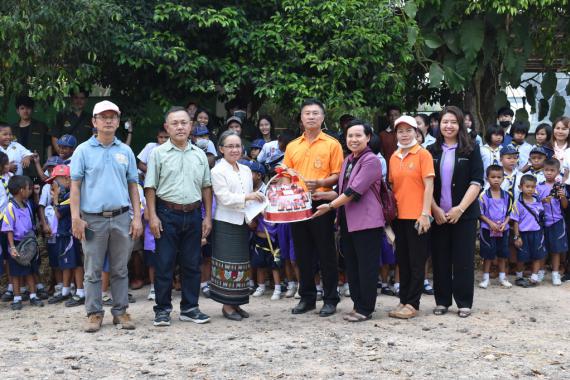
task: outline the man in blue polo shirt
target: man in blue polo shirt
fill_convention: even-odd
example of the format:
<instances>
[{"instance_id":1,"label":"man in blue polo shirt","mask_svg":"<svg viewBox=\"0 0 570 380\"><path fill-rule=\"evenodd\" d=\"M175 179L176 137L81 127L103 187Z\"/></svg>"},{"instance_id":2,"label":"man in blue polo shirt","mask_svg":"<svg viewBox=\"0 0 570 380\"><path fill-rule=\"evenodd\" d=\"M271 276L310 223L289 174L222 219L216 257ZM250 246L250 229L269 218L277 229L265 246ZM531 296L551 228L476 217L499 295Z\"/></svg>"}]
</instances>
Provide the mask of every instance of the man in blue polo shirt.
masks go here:
<instances>
[{"instance_id":1,"label":"man in blue polo shirt","mask_svg":"<svg viewBox=\"0 0 570 380\"><path fill-rule=\"evenodd\" d=\"M101 274L105 257L108 252L109 258L111 286L113 302L111 312L113 316L113 324L122 329L134 329L135 325L126 311L128 304L128 271L127 267L134 241L142 235L141 206L137 187L138 175L135 158L131 149L116 138L115 133L119 125L120 111L117 105L108 101L103 101L96 104L93 110L92 122L97 130L97 134L78 146L72 157L71 166L71 207L73 236L82 241L84 256L85 282L85 303L88 319L84 329L87 333L100 330L104 314L102 302L101 281ZM133 211L132 221L128 211L131 207Z\"/></svg>"}]
</instances>

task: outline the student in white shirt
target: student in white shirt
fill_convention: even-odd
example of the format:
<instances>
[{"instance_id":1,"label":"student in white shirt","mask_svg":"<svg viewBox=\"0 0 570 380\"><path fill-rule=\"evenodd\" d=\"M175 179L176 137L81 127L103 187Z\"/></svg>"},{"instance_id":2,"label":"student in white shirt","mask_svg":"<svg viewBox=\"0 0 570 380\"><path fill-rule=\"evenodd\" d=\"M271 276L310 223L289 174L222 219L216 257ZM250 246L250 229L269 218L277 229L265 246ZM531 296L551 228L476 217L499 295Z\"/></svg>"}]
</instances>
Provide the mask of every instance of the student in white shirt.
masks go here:
<instances>
[{"instance_id":1,"label":"student in white shirt","mask_svg":"<svg viewBox=\"0 0 570 380\"><path fill-rule=\"evenodd\" d=\"M512 141L511 143L519 153L519 159L517 167L519 170L526 166L529 162L530 152L532 149L532 145L525 140L528 135L529 130L527 126L521 122L516 122L512 125L511 130Z\"/></svg>"},{"instance_id":2,"label":"student in white shirt","mask_svg":"<svg viewBox=\"0 0 570 380\"><path fill-rule=\"evenodd\" d=\"M480 150L483 163L483 169L485 173L488 166L492 165L500 165L500 157L501 145L503 141L504 136L504 132L502 128L495 125L489 125L486 130L485 137L485 142L487 143L480 147Z\"/></svg>"},{"instance_id":3,"label":"student in white shirt","mask_svg":"<svg viewBox=\"0 0 570 380\"><path fill-rule=\"evenodd\" d=\"M146 145L137 157L137 162L138 160L137 166L140 173L146 174L148 160L153 149L162 144L168 140L169 136L165 129L161 126L157 131L156 142L151 142Z\"/></svg>"},{"instance_id":4,"label":"student in white shirt","mask_svg":"<svg viewBox=\"0 0 570 380\"><path fill-rule=\"evenodd\" d=\"M10 171L16 175L23 175L23 168L27 168L30 164L34 154L17 142L13 141L13 137L11 128L7 123L0 122L0 151L8 155L10 166Z\"/></svg>"}]
</instances>

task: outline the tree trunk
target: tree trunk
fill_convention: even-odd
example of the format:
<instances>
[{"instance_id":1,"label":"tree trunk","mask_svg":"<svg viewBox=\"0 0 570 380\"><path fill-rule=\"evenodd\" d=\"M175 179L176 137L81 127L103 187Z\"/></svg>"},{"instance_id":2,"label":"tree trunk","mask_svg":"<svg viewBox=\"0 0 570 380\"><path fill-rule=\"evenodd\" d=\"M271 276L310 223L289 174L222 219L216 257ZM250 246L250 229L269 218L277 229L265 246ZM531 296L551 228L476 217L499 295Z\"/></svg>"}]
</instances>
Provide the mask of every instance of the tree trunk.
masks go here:
<instances>
[{"instance_id":1,"label":"tree trunk","mask_svg":"<svg viewBox=\"0 0 570 380\"><path fill-rule=\"evenodd\" d=\"M465 92L464 103L464 109L469 111L474 116L476 125L480 134L484 135L487 126L496 122L495 96L500 90L498 73L497 69L489 65L482 69L478 70L474 76L472 82L472 87Z\"/></svg>"}]
</instances>

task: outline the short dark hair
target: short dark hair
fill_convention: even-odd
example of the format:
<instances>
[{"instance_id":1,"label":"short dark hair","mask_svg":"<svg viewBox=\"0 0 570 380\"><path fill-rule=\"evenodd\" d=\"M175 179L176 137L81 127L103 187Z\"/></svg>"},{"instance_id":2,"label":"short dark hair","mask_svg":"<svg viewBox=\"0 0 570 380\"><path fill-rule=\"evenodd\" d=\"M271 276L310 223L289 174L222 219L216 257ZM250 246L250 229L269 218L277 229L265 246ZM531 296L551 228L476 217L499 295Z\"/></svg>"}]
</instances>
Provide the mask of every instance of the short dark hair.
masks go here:
<instances>
[{"instance_id":1,"label":"short dark hair","mask_svg":"<svg viewBox=\"0 0 570 380\"><path fill-rule=\"evenodd\" d=\"M430 122L435 119L436 120L437 120L439 124L440 116L441 116L440 112L432 112L429 116L428 118Z\"/></svg>"},{"instance_id":2,"label":"short dark hair","mask_svg":"<svg viewBox=\"0 0 570 380\"><path fill-rule=\"evenodd\" d=\"M30 177L20 175L16 175L12 177L11 177L8 183L8 189L11 195L15 196L15 195L19 193L21 189L34 185Z\"/></svg>"},{"instance_id":3,"label":"short dark hair","mask_svg":"<svg viewBox=\"0 0 570 380\"><path fill-rule=\"evenodd\" d=\"M0 129L7 128L11 128L10 124L7 123L7 122L0 120Z\"/></svg>"},{"instance_id":4,"label":"short dark hair","mask_svg":"<svg viewBox=\"0 0 570 380\"><path fill-rule=\"evenodd\" d=\"M395 110L399 112L401 114L402 112L401 107L399 105L393 104L391 104L386 107L386 115L387 115L391 112L389 111Z\"/></svg>"},{"instance_id":5,"label":"short dark hair","mask_svg":"<svg viewBox=\"0 0 570 380\"><path fill-rule=\"evenodd\" d=\"M520 186L524 185L527 182L532 182L536 184L537 182L537 178L534 176L530 174L526 174L522 176L520 182Z\"/></svg>"},{"instance_id":6,"label":"short dark hair","mask_svg":"<svg viewBox=\"0 0 570 380\"><path fill-rule=\"evenodd\" d=\"M186 108L179 106L172 106L165 114L165 121L166 121L169 115L173 113L180 112L184 112L189 116L188 112L186 109Z\"/></svg>"},{"instance_id":7,"label":"short dark hair","mask_svg":"<svg viewBox=\"0 0 570 380\"><path fill-rule=\"evenodd\" d=\"M21 106L24 106L30 108L34 108L35 103L33 99L30 97L26 95L21 95L17 97L16 98L15 103L15 107L18 108Z\"/></svg>"},{"instance_id":8,"label":"short dark hair","mask_svg":"<svg viewBox=\"0 0 570 380\"><path fill-rule=\"evenodd\" d=\"M551 167L555 167L556 169L560 169L560 162L558 159L554 158L551 158L544 161L544 167L548 166Z\"/></svg>"},{"instance_id":9,"label":"short dark hair","mask_svg":"<svg viewBox=\"0 0 570 380\"><path fill-rule=\"evenodd\" d=\"M523 122L517 121L512 126L510 132L511 136L514 136L515 133L524 133L526 139L529 131L529 127L524 124Z\"/></svg>"},{"instance_id":10,"label":"short dark hair","mask_svg":"<svg viewBox=\"0 0 570 380\"><path fill-rule=\"evenodd\" d=\"M484 139L486 143L490 144L492 140L492 135L495 134L501 135L504 138L505 133L503 129L499 126L495 124L491 124L487 126L485 133Z\"/></svg>"},{"instance_id":11,"label":"short dark hair","mask_svg":"<svg viewBox=\"0 0 570 380\"><path fill-rule=\"evenodd\" d=\"M9 159L8 155L3 152L0 152L0 168L4 167L5 165L9 164Z\"/></svg>"},{"instance_id":12,"label":"short dark hair","mask_svg":"<svg viewBox=\"0 0 570 380\"><path fill-rule=\"evenodd\" d=\"M345 135L347 134L349 129L352 127L360 125L363 126L364 132L365 135L370 137L373 133L372 127L366 122L362 120L358 119L353 119L348 123L346 128L345 131Z\"/></svg>"},{"instance_id":13,"label":"short dark hair","mask_svg":"<svg viewBox=\"0 0 570 380\"><path fill-rule=\"evenodd\" d=\"M494 171L498 171L502 173L504 176L504 171L502 166L493 164L491 165L489 165L486 170L486 177L489 177L490 173L490 172Z\"/></svg>"},{"instance_id":14,"label":"short dark hair","mask_svg":"<svg viewBox=\"0 0 570 380\"><path fill-rule=\"evenodd\" d=\"M157 135L161 134L162 133L168 133L164 127L165 126L161 126L159 127L158 127L156 131Z\"/></svg>"},{"instance_id":15,"label":"short dark hair","mask_svg":"<svg viewBox=\"0 0 570 380\"><path fill-rule=\"evenodd\" d=\"M185 109L186 108L187 108L191 105L195 105L198 109L199 107L199 106L197 102L192 100L190 100L186 105Z\"/></svg>"},{"instance_id":16,"label":"short dark hair","mask_svg":"<svg viewBox=\"0 0 570 380\"><path fill-rule=\"evenodd\" d=\"M317 105L322 111L324 115L325 113L325 108L323 103L318 100L314 98L308 98L310 99L306 99L301 105L300 110L302 111L305 107L313 105Z\"/></svg>"},{"instance_id":17,"label":"short dark hair","mask_svg":"<svg viewBox=\"0 0 570 380\"><path fill-rule=\"evenodd\" d=\"M70 89L69 94L70 97L72 97L77 94L79 94L81 93L85 95L85 97L89 97L89 91L84 88L79 88L77 89Z\"/></svg>"},{"instance_id":18,"label":"short dark hair","mask_svg":"<svg viewBox=\"0 0 570 380\"><path fill-rule=\"evenodd\" d=\"M497 118L500 116L509 116L514 117L514 113L512 109L508 106L504 106L500 108L499 109L497 112Z\"/></svg>"}]
</instances>

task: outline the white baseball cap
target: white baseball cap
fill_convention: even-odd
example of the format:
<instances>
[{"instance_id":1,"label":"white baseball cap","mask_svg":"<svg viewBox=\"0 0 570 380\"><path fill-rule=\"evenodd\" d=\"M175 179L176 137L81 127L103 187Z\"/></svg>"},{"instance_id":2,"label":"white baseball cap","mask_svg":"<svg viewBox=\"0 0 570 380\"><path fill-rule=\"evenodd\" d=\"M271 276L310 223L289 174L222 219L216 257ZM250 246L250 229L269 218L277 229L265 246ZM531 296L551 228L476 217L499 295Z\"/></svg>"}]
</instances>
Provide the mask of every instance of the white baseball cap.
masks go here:
<instances>
[{"instance_id":1,"label":"white baseball cap","mask_svg":"<svg viewBox=\"0 0 570 380\"><path fill-rule=\"evenodd\" d=\"M395 128L400 124L406 124L412 127L417 129L418 127L417 123L414 117L406 115L402 116L401 116L397 119L396 120L394 124L394 128Z\"/></svg>"},{"instance_id":2,"label":"white baseball cap","mask_svg":"<svg viewBox=\"0 0 570 380\"><path fill-rule=\"evenodd\" d=\"M118 106L110 101L105 100L100 102L99 102L94 106L93 111L93 116L106 111L113 111L120 115L121 113Z\"/></svg>"}]
</instances>

